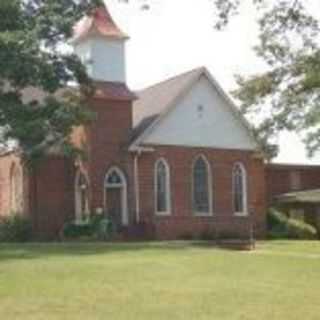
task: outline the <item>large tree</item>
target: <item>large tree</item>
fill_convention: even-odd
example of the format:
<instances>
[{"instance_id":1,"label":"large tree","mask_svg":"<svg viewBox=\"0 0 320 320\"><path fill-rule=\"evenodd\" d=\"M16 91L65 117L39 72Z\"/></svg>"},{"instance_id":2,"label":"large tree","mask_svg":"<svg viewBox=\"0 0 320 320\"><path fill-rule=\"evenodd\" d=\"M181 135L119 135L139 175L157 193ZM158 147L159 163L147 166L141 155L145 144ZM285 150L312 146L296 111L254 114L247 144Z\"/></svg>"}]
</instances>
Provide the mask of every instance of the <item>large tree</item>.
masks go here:
<instances>
[{"instance_id":1,"label":"large tree","mask_svg":"<svg viewBox=\"0 0 320 320\"><path fill-rule=\"evenodd\" d=\"M257 55L265 61L266 65L265 71L248 77L237 77L239 87L234 94L242 103L242 111L249 116L253 114L260 124L256 127L256 133L265 146L270 138L274 137L283 130L288 130L299 132L303 137L310 155L320 150L320 83L319 12L319 7L316 0L248 0L244 1L234 0L213 0L218 17L216 27L220 29L224 27L234 15L241 14L241 7L246 3L251 2L257 13L260 37L259 45L255 48Z\"/></svg>"},{"instance_id":2,"label":"large tree","mask_svg":"<svg viewBox=\"0 0 320 320\"><path fill-rule=\"evenodd\" d=\"M64 95L57 100L56 93L72 82L83 88L90 88L90 82L80 61L73 55L59 49L60 44L68 41L72 34L72 26L80 17L94 6L101 4L101 0L0 0L0 123L1 129L0 142L17 141L24 158L28 160L41 158L51 146L59 144L61 150L68 152L75 151L68 139L73 127L89 120L91 116L82 101L81 96ZM277 148L270 148L269 139L284 129L303 132L308 149L311 155L320 148L320 114L319 99L320 75L319 22L311 7L306 7L307 0L212 0L218 13L217 28L223 28L232 16L241 12L242 3L251 2L257 10L258 22L260 29L260 44L255 51L267 63L266 71L246 78L238 77L239 90L235 94L242 103L242 110L246 115L259 114L260 123L256 128L256 134L269 154L274 155ZM48 93L47 99L38 101L24 101L22 92L29 87L36 87ZM310 0L311 6L316 0Z\"/></svg>"},{"instance_id":3,"label":"large tree","mask_svg":"<svg viewBox=\"0 0 320 320\"><path fill-rule=\"evenodd\" d=\"M5 145L10 141L15 141L25 160L31 161L41 158L51 148L58 145L61 152L70 153L77 152L68 140L73 127L90 120L91 114L85 106L83 96L79 94L60 94L57 98L57 93L73 83L84 90L76 90L86 94L90 94L90 81L87 76L84 68L76 56L66 50L61 50L61 44L69 41L72 36L72 28L76 21L95 6L101 4L100 0L0 0L0 125L1 129L0 142ZM24 91L32 87L47 93L45 99L24 99Z\"/></svg>"}]
</instances>

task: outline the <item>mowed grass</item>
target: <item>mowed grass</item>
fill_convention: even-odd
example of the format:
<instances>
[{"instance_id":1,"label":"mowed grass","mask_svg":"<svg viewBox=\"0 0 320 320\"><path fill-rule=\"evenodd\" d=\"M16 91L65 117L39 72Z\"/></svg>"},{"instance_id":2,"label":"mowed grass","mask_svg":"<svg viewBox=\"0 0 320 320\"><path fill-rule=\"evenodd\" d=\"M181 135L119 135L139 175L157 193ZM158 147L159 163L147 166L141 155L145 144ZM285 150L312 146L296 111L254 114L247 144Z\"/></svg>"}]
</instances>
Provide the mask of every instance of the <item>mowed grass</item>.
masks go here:
<instances>
[{"instance_id":1,"label":"mowed grass","mask_svg":"<svg viewBox=\"0 0 320 320\"><path fill-rule=\"evenodd\" d=\"M0 245L0 319L8 320L19 319L29 320L46 319L88 320L101 319L141 320L148 319L198 319L236 319L283 320L320 319L320 242L286 242L277 241L259 243L255 252L242 252L222 250L198 243L101 244L43 244L21 245Z\"/></svg>"}]
</instances>

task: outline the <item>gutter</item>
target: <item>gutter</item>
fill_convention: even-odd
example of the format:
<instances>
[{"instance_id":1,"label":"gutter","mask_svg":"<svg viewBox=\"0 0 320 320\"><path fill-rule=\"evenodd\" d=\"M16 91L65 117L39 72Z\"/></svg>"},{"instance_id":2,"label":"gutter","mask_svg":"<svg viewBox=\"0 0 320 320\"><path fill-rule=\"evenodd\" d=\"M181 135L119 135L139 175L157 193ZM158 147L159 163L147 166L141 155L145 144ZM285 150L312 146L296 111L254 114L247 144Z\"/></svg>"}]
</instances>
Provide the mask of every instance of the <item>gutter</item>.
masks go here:
<instances>
[{"instance_id":1,"label":"gutter","mask_svg":"<svg viewBox=\"0 0 320 320\"><path fill-rule=\"evenodd\" d=\"M140 154L144 152L154 152L155 150L154 148L150 147L145 147L139 146L135 144L134 144L129 147L129 152L139 153Z\"/></svg>"},{"instance_id":2,"label":"gutter","mask_svg":"<svg viewBox=\"0 0 320 320\"><path fill-rule=\"evenodd\" d=\"M136 223L140 223L140 192L139 177L138 162L139 156L142 154L138 153L134 156L134 185L135 197L135 201L136 209L135 207L136 217Z\"/></svg>"}]
</instances>

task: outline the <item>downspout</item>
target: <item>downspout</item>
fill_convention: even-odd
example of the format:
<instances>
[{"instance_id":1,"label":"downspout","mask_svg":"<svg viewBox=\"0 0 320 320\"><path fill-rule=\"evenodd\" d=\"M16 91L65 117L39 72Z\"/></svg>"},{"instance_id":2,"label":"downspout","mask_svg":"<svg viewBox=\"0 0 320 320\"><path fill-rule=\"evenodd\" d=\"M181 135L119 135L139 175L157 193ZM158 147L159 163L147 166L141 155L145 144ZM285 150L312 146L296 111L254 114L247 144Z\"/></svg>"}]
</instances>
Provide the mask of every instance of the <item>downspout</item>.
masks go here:
<instances>
[{"instance_id":1,"label":"downspout","mask_svg":"<svg viewBox=\"0 0 320 320\"><path fill-rule=\"evenodd\" d=\"M143 147L134 145L129 148L130 152L134 153L134 187L135 201L136 219L136 223L140 223L141 218L140 213L140 190L139 175L138 160L142 153L145 152L154 152L154 149L149 147Z\"/></svg>"},{"instance_id":2,"label":"downspout","mask_svg":"<svg viewBox=\"0 0 320 320\"><path fill-rule=\"evenodd\" d=\"M140 194L139 175L138 161L140 154L141 156L141 151L139 151L135 154L134 159L134 179L135 197L135 201L136 209L135 207L136 213L136 222L137 224L140 223Z\"/></svg>"}]
</instances>

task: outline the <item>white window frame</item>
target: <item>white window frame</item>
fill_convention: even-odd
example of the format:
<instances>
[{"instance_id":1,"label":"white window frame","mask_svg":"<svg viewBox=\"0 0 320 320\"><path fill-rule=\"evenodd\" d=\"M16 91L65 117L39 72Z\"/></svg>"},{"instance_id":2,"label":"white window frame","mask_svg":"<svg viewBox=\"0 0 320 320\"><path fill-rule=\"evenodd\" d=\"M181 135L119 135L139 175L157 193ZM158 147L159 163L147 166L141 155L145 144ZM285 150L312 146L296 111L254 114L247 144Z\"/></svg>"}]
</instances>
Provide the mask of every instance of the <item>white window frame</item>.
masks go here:
<instances>
[{"instance_id":1,"label":"white window frame","mask_svg":"<svg viewBox=\"0 0 320 320\"><path fill-rule=\"evenodd\" d=\"M106 175L105 176L103 185L104 191L104 208L106 211L108 207L107 190L107 189L118 188L120 189L121 195L121 207L122 205L121 219L123 226L128 226L129 224L128 200L128 196L127 191L128 190L127 181L126 177L124 173L119 167L115 166L113 166L108 170ZM117 184L112 184L108 183L108 179L109 177L113 172L117 173L121 179L121 183Z\"/></svg>"},{"instance_id":2,"label":"white window frame","mask_svg":"<svg viewBox=\"0 0 320 320\"><path fill-rule=\"evenodd\" d=\"M213 208L213 190L212 175L211 166L209 162L206 157L206 156L202 155L198 155L193 162L192 166L191 179L192 187L191 185L192 198L191 196L192 202L192 211L194 216L199 217L209 217L214 215ZM205 160L204 161L206 165L208 177L208 194L209 208L209 212L199 212L194 210L194 169L196 164L199 159Z\"/></svg>"},{"instance_id":3,"label":"white window frame","mask_svg":"<svg viewBox=\"0 0 320 320\"><path fill-rule=\"evenodd\" d=\"M300 171L296 170L289 173L290 184L290 188L292 191L296 191L301 190L301 175Z\"/></svg>"},{"instance_id":4,"label":"white window frame","mask_svg":"<svg viewBox=\"0 0 320 320\"><path fill-rule=\"evenodd\" d=\"M24 209L24 204L23 183L23 172L22 168L18 164L14 163L11 168L10 173L10 213L13 214L19 214L23 213Z\"/></svg>"},{"instance_id":5,"label":"white window frame","mask_svg":"<svg viewBox=\"0 0 320 320\"><path fill-rule=\"evenodd\" d=\"M232 201L233 211L235 216L244 217L249 216L248 207L247 184L247 172L242 162L238 162L234 164L232 171ZM240 168L242 177L242 187L243 191L242 202L243 211L238 213L235 209L235 188L235 173L237 168Z\"/></svg>"},{"instance_id":6,"label":"white window frame","mask_svg":"<svg viewBox=\"0 0 320 320\"><path fill-rule=\"evenodd\" d=\"M165 158L160 158L155 162L154 171L154 210L156 215L161 216L170 216L172 207L171 206L171 180L170 167L168 163ZM164 165L166 172L166 189L167 191L165 196L166 200L166 206L167 210L165 211L158 211L157 205L158 201L157 202L158 194L158 187L157 189L158 181L157 170L160 163L164 164Z\"/></svg>"},{"instance_id":7,"label":"white window frame","mask_svg":"<svg viewBox=\"0 0 320 320\"><path fill-rule=\"evenodd\" d=\"M89 196L89 181L87 176L82 170L78 170L75 177L75 183L74 187L75 193L75 223L80 224L87 221L86 220L80 211L81 203L81 196L79 192L79 178L84 177L86 184L88 194L87 195L85 212L86 218L89 218L90 211Z\"/></svg>"}]
</instances>

